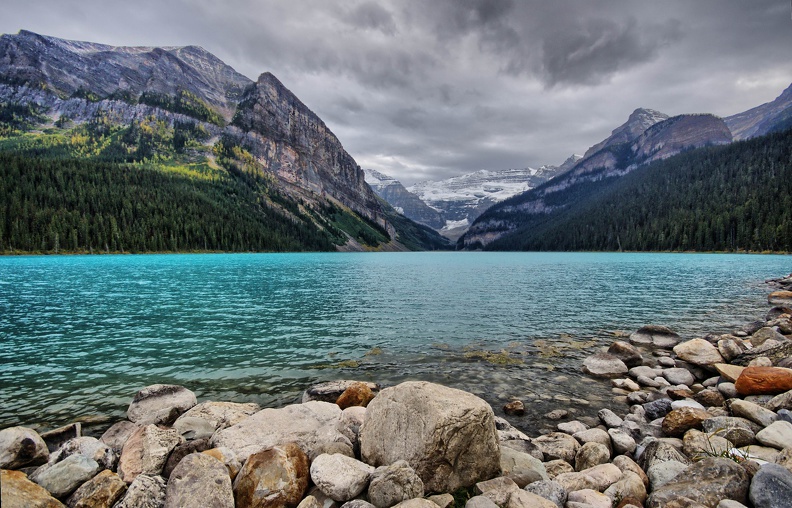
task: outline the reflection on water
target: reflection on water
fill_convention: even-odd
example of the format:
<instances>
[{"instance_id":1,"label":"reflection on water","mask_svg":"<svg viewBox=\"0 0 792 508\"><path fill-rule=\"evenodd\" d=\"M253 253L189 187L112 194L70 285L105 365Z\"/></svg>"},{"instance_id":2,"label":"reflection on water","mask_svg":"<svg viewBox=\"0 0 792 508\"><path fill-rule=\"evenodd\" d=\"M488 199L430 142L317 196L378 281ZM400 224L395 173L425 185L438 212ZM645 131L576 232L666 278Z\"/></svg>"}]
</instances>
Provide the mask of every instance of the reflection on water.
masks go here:
<instances>
[{"instance_id":1,"label":"reflection on water","mask_svg":"<svg viewBox=\"0 0 792 508\"><path fill-rule=\"evenodd\" d=\"M667 324L686 337L721 331L763 316L766 308L764 279L792 272L790 257L733 255L545 253L401 253L397 254L288 254L6 257L0 260L0 427L19 424L54 426L81 416L121 418L135 391L154 382L182 384L195 391L200 399L252 401L271 406L294 402L312 382L341 378L358 378L388 385L409 379L424 379L471 391L487 399L497 411L509 397L522 398L532 414L514 422L529 430L539 424L541 414L558 407L585 413L609 403L610 385L580 376L582 358L613 340L612 331L632 331L645 323Z\"/></svg>"}]
</instances>

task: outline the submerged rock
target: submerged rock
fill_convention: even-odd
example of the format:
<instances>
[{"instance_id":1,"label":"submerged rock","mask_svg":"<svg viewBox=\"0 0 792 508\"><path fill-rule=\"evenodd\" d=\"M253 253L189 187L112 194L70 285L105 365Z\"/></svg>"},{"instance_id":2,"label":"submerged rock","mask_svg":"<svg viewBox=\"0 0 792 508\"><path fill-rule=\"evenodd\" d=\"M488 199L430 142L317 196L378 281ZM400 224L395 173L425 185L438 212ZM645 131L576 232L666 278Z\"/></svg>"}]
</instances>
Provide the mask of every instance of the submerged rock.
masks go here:
<instances>
[{"instance_id":1,"label":"submerged rock","mask_svg":"<svg viewBox=\"0 0 792 508\"><path fill-rule=\"evenodd\" d=\"M197 400L193 392L181 386L173 385L156 384L145 387L136 394L127 411L127 416L130 421L139 425L156 424L170 425L183 413L197 404Z\"/></svg>"},{"instance_id":2,"label":"submerged rock","mask_svg":"<svg viewBox=\"0 0 792 508\"><path fill-rule=\"evenodd\" d=\"M607 353L598 353L585 359L583 365L583 372L594 377L607 378L614 378L625 375L629 369L622 360L615 356Z\"/></svg>"},{"instance_id":3,"label":"submerged rock","mask_svg":"<svg viewBox=\"0 0 792 508\"><path fill-rule=\"evenodd\" d=\"M681 341L680 336L667 327L655 325L648 325L640 328L629 337L629 342L635 345L654 346L652 347L671 349Z\"/></svg>"}]
</instances>

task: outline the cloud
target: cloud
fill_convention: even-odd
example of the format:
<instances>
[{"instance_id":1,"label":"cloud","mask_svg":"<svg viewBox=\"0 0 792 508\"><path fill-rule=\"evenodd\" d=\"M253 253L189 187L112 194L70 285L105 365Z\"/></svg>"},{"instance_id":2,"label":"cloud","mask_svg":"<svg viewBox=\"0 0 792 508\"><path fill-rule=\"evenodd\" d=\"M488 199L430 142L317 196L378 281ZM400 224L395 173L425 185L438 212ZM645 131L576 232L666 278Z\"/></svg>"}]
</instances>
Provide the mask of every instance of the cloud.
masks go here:
<instances>
[{"instance_id":1,"label":"cloud","mask_svg":"<svg viewBox=\"0 0 792 508\"><path fill-rule=\"evenodd\" d=\"M345 18L346 22L359 29L379 31L386 35L393 36L397 31L395 22L391 13L381 5L373 2L366 2L355 7Z\"/></svg>"}]
</instances>

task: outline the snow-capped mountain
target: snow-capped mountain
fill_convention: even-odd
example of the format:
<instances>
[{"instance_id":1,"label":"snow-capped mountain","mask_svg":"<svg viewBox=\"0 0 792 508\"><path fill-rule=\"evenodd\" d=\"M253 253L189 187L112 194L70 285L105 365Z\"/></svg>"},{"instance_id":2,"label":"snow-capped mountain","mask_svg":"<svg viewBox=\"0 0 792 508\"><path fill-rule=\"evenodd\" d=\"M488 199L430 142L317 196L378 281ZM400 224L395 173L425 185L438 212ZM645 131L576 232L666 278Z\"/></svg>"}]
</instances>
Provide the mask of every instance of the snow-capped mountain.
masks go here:
<instances>
[{"instance_id":1,"label":"snow-capped mountain","mask_svg":"<svg viewBox=\"0 0 792 508\"><path fill-rule=\"evenodd\" d=\"M446 222L441 212L427 205L416 195L410 192L396 179L372 169L364 169L366 183L373 189L375 193L394 207L398 212L415 221L437 230L443 229Z\"/></svg>"}]
</instances>

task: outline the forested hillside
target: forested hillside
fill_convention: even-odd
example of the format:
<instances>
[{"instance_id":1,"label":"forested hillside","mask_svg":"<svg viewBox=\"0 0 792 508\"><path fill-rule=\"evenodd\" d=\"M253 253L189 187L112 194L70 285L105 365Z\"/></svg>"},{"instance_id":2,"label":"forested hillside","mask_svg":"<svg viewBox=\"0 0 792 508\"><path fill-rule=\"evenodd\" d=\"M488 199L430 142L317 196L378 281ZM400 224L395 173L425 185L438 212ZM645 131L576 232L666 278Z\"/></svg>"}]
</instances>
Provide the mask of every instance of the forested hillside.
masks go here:
<instances>
[{"instance_id":1,"label":"forested hillside","mask_svg":"<svg viewBox=\"0 0 792 508\"><path fill-rule=\"evenodd\" d=\"M608 178L573 186L555 193L547 205L571 203L549 213L527 214L511 211L486 213L484 218L494 222L501 219L519 223L518 229L486 246L486 250L529 250L730 251L775 251L792 252L792 130L724 146L696 149L636 170L622 178ZM500 207L509 211L509 201Z\"/></svg>"}]
</instances>

